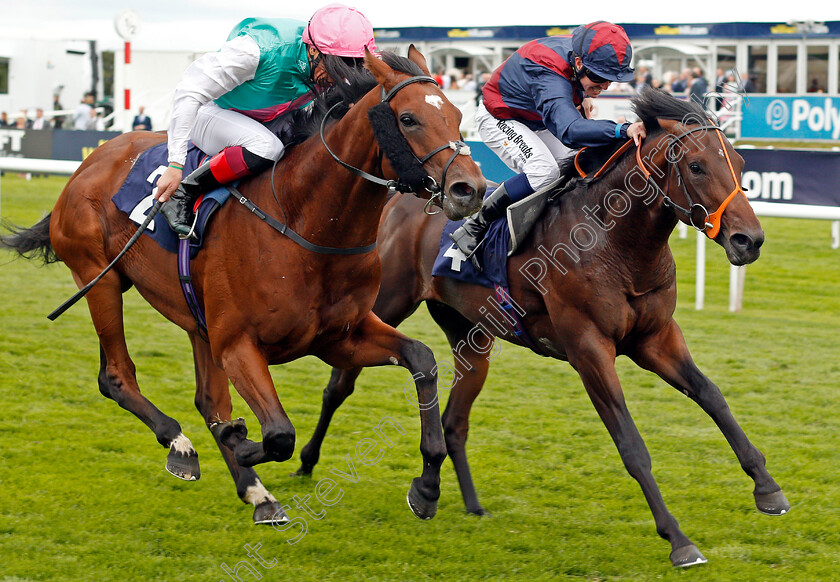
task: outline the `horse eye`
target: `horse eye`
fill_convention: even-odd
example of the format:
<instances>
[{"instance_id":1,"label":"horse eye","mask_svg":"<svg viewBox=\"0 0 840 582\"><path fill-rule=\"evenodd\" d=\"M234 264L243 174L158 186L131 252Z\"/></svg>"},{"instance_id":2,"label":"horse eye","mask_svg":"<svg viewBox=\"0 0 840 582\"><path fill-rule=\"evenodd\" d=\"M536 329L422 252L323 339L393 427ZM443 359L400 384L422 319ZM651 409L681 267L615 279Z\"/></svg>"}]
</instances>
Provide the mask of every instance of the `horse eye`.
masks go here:
<instances>
[{"instance_id":1,"label":"horse eye","mask_svg":"<svg viewBox=\"0 0 840 582\"><path fill-rule=\"evenodd\" d=\"M692 162L689 164L689 168L693 174L699 174L703 173L702 167L696 162Z\"/></svg>"},{"instance_id":2,"label":"horse eye","mask_svg":"<svg viewBox=\"0 0 840 582\"><path fill-rule=\"evenodd\" d=\"M410 127L416 125L416 121L411 115L407 114L402 114L399 119L402 125L406 127Z\"/></svg>"}]
</instances>

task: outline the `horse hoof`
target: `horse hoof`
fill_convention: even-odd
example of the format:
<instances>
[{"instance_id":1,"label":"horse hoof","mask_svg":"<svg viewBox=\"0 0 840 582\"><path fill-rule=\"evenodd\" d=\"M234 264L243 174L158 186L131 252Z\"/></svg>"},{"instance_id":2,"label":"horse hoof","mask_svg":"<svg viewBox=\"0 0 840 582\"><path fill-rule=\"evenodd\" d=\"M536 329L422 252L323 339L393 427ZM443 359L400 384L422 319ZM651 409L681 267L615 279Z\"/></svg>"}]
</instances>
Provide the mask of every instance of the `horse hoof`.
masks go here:
<instances>
[{"instance_id":1,"label":"horse hoof","mask_svg":"<svg viewBox=\"0 0 840 582\"><path fill-rule=\"evenodd\" d=\"M468 509L467 512L472 515L480 517L488 517L486 518L492 517L492 514L488 511L481 507L474 510Z\"/></svg>"},{"instance_id":2,"label":"horse hoof","mask_svg":"<svg viewBox=\"0 0 840 582\"><path fill-rule=\"evenodd\" d=\"M296 472L290 473L289 477L311 477L313 468L309 467L302 465Z\"/></svg>"},{"instance_id":3,"label":"horse hoof","mask_svg":"<svg viewBox=\"0 0 840 582\"><path fill-rule=\"evenodd\" d=\"M425 520L431 519L436 515L438 503L437 499L433 500L427 499L416 486L415 479L412 483L406 498L408 504L413 513L419 518Z\"/></svg>"},{"instance_id":4,"label":"horse hoof","mask_svg":"<svg viewBox=\"0 0 840 582\"><path fill-rule=\"evenodd\" d=\"M707 560L701 553L695 545L691 544L674 550L673 550L669 556L674 567L679 567L684 568L696 565L707 563Z\"/></svg>"},{"instance_id":5,"label":"horse hoof","mask_svg":"<svg viewBox=\"0 0 840 582\"><path fill-rule=\"evenodd\" d=\"M254 525L281 525L289 522L290 520L280 504L276 501L267 501L256 505L253 517Z\"/></svg>"},{"instance_id":6,"label":"horse hoof","mask_svg":"<svg viewBox=\"0 0 840 582\"><path fill-rule=\"evenodd\" d=\"M200 477L200 471L197 453L187 454L179 453L170 449L165 467L167 472L180 479L188 481L197 481Z\"/></svg>"},{"instance_id":7,"label":"horse hoof","mask_svg":"<svg viewBox=\"0 0 840 582\"><path fill-rule=\"evenodd\" d=\"M757 508L761 513L768 515L783 515L789 512L791 507L783 492L781 490L767 494L754 494Z\"/></svg>"}]
</instances>

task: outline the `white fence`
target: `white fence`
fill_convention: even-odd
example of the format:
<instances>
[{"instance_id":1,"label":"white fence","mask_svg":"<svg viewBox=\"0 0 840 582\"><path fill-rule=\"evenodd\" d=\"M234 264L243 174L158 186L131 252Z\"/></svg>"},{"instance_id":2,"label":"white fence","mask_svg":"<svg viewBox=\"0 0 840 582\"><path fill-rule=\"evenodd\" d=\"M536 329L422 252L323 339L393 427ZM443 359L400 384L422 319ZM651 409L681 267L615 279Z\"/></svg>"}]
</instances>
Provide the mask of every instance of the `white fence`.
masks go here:
<instances>
[{"instance_id":1,"label":"white fence","mask_svg":"<svg viewBox=\"0 0 840 582\"><path fill-rule=\"evenodd\" d=\"M38 159L31 159L8 157L0 157L0 171L18 172L28 174L36 173L41 174L72 175L82 162L76 161L50 160ZM2 204L2 178L0 178L0 204ZM2 210L0 205L0 216L2 216Z\"/></svg>"},{"instance_id":2,"label":"white fence","mask_svg":"<svg viewBox=\"0 0 840 582\"><path fill-rule=\"evenodd\" d=\"M758 202L749 202L757 216L827 220L833 221L831 225L831 248L840 250L840 208L834 207ZM695 296L695 309L700 310L704 309L705 295L705 255L706 235L698 231L697 236ZM729 312L740 312L742 308L746 271L746 266L739 266L730 265ZM686 238L688 229L684 224L679 223L680 238Z\"/></svg>"}]
</instances>

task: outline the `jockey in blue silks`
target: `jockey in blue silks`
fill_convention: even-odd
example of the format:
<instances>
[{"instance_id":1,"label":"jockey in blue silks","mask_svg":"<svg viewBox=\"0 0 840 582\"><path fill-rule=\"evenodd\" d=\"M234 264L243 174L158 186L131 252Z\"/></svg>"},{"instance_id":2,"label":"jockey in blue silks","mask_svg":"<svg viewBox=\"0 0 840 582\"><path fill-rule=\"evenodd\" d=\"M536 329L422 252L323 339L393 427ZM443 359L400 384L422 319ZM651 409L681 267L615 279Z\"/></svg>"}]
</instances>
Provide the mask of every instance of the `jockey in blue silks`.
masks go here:
<instances>
[{"instance_id":1,"label":"jockey in blue silks","mask_svg":"<svg viewBox=\"0 0 840 582\"><path fill-rule=\"evenodd\" d=\"M517 175L505 181L485 200L481 210L450 235L460 250L480 269L474 254L492 221L504 215L508 205L554 183L559 176L558 161L570 155L570 150L588 146L606 145L617 140L635 139L637 146L646 135L642 122L619 124L613 121L590 119L591 101L613 82L627 82L635 76L631 67L632 47L623 27L600 20L575 29L571 35L548 37L528 42L507 59L494 73L483 89L483 103L477 108L476 121L481 138Z\"/></svg>"}]
</instances>

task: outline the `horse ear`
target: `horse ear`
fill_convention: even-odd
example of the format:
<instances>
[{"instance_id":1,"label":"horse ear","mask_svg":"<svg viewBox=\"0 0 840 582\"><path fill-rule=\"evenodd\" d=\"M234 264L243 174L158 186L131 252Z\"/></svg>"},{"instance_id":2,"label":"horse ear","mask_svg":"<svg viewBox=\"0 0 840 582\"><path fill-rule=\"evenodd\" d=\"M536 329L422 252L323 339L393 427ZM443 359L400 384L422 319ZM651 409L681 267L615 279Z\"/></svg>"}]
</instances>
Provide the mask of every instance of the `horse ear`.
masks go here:
<instances>
[{"instance_id":1,"label":"horse ear","mask_svg":"<svg viewBox=\"0 0 840 582\"><path fill-rule=\"evenodd\" d=\"M661 118L657 118L658 125L670 133L674 133L676 127L680 122L676 120Z\"/></svg>"},{"instance_id":2,"label":"horse ear","mask_svg":"<svg viewBox=\"0 0 840 582\"><path fill-rule=\"evenodd\" d=\"M428 68L427 63L425 58L420 51L416 48L413 43L409 46L408 53L408 58L413 62L418 65L427 76L432 76Z\"/></svg>"},{"instance_id":3,"label":"horse ear","mask_svg":"<svg viewBox=\"0 0 840 582\"><path fill-rule=\"evenodd\" d=\"M365 55L364 60L365 66L374 76L377 82L384 85L386 78L394 73L394 72L383 60L372 53L365 46Z\"/></svg>"}]
</instances>

